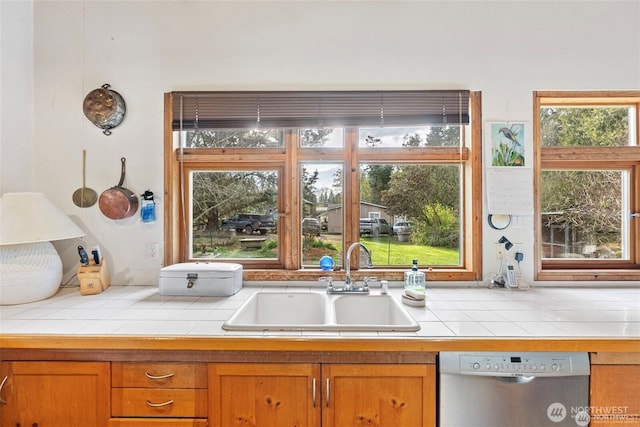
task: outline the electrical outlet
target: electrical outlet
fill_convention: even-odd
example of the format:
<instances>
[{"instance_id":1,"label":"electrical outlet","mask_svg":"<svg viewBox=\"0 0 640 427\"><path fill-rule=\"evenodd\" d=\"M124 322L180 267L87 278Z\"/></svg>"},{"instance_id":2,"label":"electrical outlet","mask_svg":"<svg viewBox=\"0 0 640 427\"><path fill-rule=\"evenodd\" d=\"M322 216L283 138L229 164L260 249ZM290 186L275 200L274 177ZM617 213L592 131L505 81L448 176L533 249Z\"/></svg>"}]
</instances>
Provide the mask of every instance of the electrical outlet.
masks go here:
<instances>
[{"instance_id":1,"label":"electrical outlet","mask_svg":"<svg viewBox=\"0 0 640 427\"><path fill-rule=\"evenodd\" d=\"M158 255L159 250L159 246L158 242L148 242L147 245L147 258L151 260L154 260L158 259L159 253Z\"/></svg>"}]
</instances>

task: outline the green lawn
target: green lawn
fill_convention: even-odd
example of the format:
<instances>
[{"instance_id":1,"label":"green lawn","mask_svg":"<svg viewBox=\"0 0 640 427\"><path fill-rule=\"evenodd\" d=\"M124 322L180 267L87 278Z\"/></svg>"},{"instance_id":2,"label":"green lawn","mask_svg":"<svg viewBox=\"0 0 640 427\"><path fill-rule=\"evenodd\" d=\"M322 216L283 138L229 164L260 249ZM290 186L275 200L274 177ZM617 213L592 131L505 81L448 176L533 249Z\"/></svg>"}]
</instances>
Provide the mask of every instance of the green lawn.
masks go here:
<instances>
[{"instance_id":1,"label":"green lawn","mask_svg":"<svg viewBox=\"0 0 640 427\"><path fill-rule=\"evenodd\" d=\"M372 253L372 261L374 266L410 266L413 259L417 259L420 265L432 265L436 266L459 265L459 254L458 250L399 242L394 235L389 242L388 236L383 236L376 238L362 236L360 240ZM219 244L219 259L229 258L234 259L277 258L277 248L257 250L241 250L237 241L227 247L220 242L202 238L197 241L196 250L194 247L194 256L206 258L212 255L212 245ZM323 235L322 240L326 242L331 242L336 249L332 251L325 249L310 249L305 252L305 264L316 264L322 255L328 254L337 260L342 249L341 236L337 235ZM201 246L205 247L208 253L204 255L201 251ZM274 239L276 235L267 235L268 238Z\"/></svg>"},{"instance_id":2,"label":"green lawn","mask_svg":"<svg viewBox=\"0 0 640 427\"><path fill-rule=\"evenodd\" d=\"M361 237L361 241L372 253L372 261L374 265L410 266L413 259L417 259L420 265L459 265L459 250L411 244L413 243L399 243L395 237L389 242L387 236L383 236L378 238Z\"/></svg>"}]
</instances>

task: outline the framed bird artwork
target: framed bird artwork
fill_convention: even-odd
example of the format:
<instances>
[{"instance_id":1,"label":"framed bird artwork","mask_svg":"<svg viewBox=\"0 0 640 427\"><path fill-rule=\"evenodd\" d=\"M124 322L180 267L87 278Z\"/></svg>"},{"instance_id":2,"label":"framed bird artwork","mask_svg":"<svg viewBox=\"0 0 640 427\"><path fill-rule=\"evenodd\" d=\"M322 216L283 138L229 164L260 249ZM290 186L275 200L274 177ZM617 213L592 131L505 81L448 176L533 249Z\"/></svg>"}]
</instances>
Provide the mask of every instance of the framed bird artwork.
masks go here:
<instances>
[{"instance_id":1,"label":"framed bird artwork","mask_svg":"<svg viewBox=\"0 0 640 427\"><path fill-rule=\"evenodd\" d=\"M487 123L489 132L491 155L491 166L496 167L504 166L509 167L520 167L525 166L525 128L526 124L523 122L495 122L493 123Z\"/></svg>"}]
</instances>

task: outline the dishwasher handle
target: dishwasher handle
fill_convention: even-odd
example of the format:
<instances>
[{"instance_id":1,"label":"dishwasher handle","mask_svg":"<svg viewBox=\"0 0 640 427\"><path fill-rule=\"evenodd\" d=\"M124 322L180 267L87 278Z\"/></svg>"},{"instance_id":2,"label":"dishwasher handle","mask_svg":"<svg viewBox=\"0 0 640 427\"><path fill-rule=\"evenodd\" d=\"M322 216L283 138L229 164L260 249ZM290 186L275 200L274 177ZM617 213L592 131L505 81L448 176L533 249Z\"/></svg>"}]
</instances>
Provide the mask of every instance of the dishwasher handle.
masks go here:
<instances>
[{"instance_id":1,"label":"dishwasher handle","mask_svg":"<svg viewBox=\"0 0 640 427\"><path fill-rule=\"evenodd\" d=\"M537 377L533 376L516 376L512 377L498 376L493 377L499 382L506 384L525 384L529 383L535 379Z\"/></svg>"}]
</instances>

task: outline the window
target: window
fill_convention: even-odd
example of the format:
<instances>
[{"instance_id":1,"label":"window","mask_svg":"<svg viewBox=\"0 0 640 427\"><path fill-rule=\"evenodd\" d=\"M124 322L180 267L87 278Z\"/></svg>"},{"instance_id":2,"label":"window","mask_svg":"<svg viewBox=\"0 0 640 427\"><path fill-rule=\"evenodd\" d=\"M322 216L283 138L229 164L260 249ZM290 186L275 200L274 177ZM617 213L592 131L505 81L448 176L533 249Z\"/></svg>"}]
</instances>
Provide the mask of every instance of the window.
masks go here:
<instances>
[{"instance_id":1,"label":"window","mask_svg":"<svg viewBox=\"0 0 640 427\"><path fill-rule=\"evenodd\" d=\"M534 94L536 154L536 243L537 280L638 280L640 276L640 227L638 216L640 209L640 142L638 132L640 108L640 92L605 93L599 92L538 92Z\"/></svg>"},{"instance_id":2,"label":"window","mask_svg":"<svg viewBox=\"0 0 640 427\"><path fill-rule=\"evenodd\" d=\"M433 280L476 280L480 279L481 216L471 214L481 209L480 94L463 91L360 91L352 92L182 92L166 93L165 182L165 264L201 260L243 263L247 280L316 279L321 273L319 259L330 255L338 270L343 264L344 250L354 241L362 241L372 252L376 277L398 281L413 259L419 259L421 266L434 268ZM396 229L411 235L401 242Z\"/></svg>"}]
</instances>

